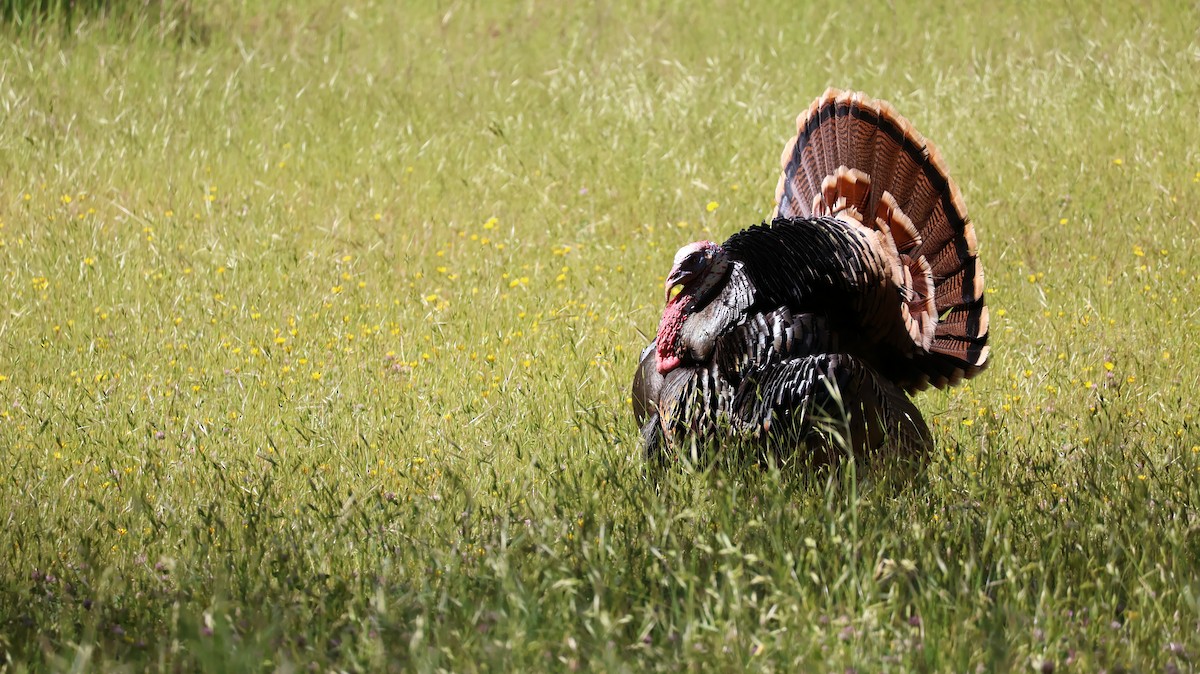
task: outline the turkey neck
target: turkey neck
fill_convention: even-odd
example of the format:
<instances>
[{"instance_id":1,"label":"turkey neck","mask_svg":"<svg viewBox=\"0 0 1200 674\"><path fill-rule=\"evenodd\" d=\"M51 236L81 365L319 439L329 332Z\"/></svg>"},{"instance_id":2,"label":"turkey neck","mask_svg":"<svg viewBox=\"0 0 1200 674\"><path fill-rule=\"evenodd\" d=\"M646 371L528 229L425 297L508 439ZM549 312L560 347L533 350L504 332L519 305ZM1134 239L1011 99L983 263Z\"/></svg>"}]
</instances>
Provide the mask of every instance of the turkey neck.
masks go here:
<instances>
[{"instance_id":1,"label":"turkey neck","mask_svg":"<svg viewBox=\"0 0 1200 674\"><path fill-rule=\"evenodd\" d=\"M724 282L705 304L693 309L680 324L677 351L686 362L706 364L712 360L718 340L745 319L747 309L755 302L755 292L740 263L733 262Z\"/></svg>"}]
</instances>

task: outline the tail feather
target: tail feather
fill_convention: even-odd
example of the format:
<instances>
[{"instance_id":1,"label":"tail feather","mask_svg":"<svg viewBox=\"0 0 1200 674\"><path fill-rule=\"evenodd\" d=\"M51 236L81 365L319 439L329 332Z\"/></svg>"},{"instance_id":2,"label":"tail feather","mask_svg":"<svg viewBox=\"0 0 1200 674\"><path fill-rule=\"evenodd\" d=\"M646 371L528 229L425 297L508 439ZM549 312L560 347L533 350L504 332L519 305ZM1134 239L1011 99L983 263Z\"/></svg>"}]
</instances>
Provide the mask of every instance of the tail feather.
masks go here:
<instances>
[{"instance_id":1,"label":"tail feather","mask_svg":"<svg viewBox=\"0 0 1200 674\"><path fill-rule=\"evenodd\" d=\"M859 214L864 213L871 189L871 183L868 175L858 170L848 170L843 167L823 179L821 192L813 198L812 212L816 214L834 214L847 208L854 208Z\"/></svg>"},{"instance_id":2,"label":"tail feather","mask_svg":"<svg viewBox=\"0 0 1200 674\"><path fill-rule=\"evenodd\" d=\"M918 164L914 183L902 209L916 222L929 222L931 227L946 224L949 218L934 219L934 212L943 202L943 196L947 195L948 180L944 165L937 150L926 143L923 154L924 162L917 161L917 156L912 157Z\"/></svg>"},{"instance_id":3,"label":"tail feather","mask_svg":"<svg viewBox=\"0 0 1200 674\"><path fill-rule=\"evenodd\" d=\"M896 177L900 167L900 158L910 154L905 148L905 142L909 138L895 129L886 127L886 120L899 117L891 108L890 104L881 101L876 108L875 124L879 124L872 153L874 157L872 170L871 174L879 185L892 185L896 183Z\"/></svg>"},{"instance_id":4,"label":"tail feather","mask_svg":"<svg viewBox=\"0 0 1200 674\"><path fill-rule=\"evenodd\" d=\"M953 337L961 339L974 340L987 333L988 329L989 316L986 305L977 308L971 305L967 305L952 310L937 324L935 333L937 337Z\"/></svg>"},{"instance_id":5,"label":"tail feather","mask_svg":"<svg viewBox=\"0 0 1200 674\"><path fill-rule=\"evenodd\" d=\"M835 112L833 104L822 106L818 111L820 122L817 128L818 138L816 148L823 174L828 176L837 167L836 125Z\"/></svg>"},{"instance_id":6,"label":"tail feather","mask_svg":"<svg viewBox=\"0 0 1200 674\"><path fill-rule=\"evenodd\" d=\"M878 205L873 208L868 206L868 212L875 212L879 221L887 223L898 250L907 254L922 243L922 237L910 218L899 207L891 193L885 191L877 200L878 204L883 205L881 210Z\"/></svg>"},{"instance_id":7,"label":"tail feather","mask_svg":"<svg viewBox=\"0 0 1200 674\"><path fill-rule=\"evenodd\" d=\"M977 259L977 240L958 187L952 182L941 154L886 102L829 89L797 119L797 135L786 144L781 160L783 170L776 192L777 207L774 216L787 218L855 211L856 219L881 233L890 252L885 255L899 267L890 274L901 290L894 335L896 352L912 356L888 373L902 386L914 391L929 384L941 387L979 372L987 363L987 325L982 268ZM952 322L943 328L939 316Z\"/></svg>"},{"instance_id":8,"label":"tail feather","mask_svg":"<svg viewBox=\"0 0 1200 674\"><path fill-rule=\"evenodd\" d=\"M852 165L869 176L875 173L876 156L874 150L878 133L878 111L868 106L856 105L851 108L851 115L856 122L851 126L854 132ZM867 212L873 212L876 207L876 203L870 201L866 206ZM878 195L872 193L872 198L877 199Z\"/></svg>"},{"instance_id":9,"label":"tail feather","mask_svg":"<svg viewBox=\"0 0 1200 674\"><path fill-rule=\"evenodd\" d=\"M935 291L935 302L938 307L955 307L972 303L982 296L981 278L977 273L977 264L967 264L959 271L953 275L938 282Z\"/></svg>"},{"instance_id":10,"label":"tail feather","mask_svg":"<svg viewBox=\"0 0 1200 674\"><path fill-rule=\"evenodd\" d=\"M972 224L968 223L964 231L964 235L961 241L944 244L933 253L925 256L929 262L935 275L942 278L951 276L962 268L965 260L976 258L975 238Z\"/></svg>"},{"instance_id":11,"label":"tail feather","mask_svg":"<svg viewBox=\"0 0 1200 674\"><path fill-rule=\"evenodd\" d=\"M838 145L838 154L835 167L848 166L854 161L856 153L852 145L855 138L855 129L857 122L850 117L851 106L849 99L839 99L835 103L835 116Z\"/></svg>"},{"instance_id":12,"label":"tail feather","mask_svg":"<svg viewBox=\"0 0 1200 674\"><path fill-rule=\"evenodd\" d=\"M933 348L936 352L949 356L964 363L979 363L972 367L958 367L943 361L938 367L938 376L946 379L948 385L953 385L963 378L968 378L978 373L986 364L989 350L988 346L975 340L967 340L950 337L942 337L934 340Z\"/></svg>"},{"instance_id":13,"label":"tail feather","mask_svg":"<svg viewBox=\"0 0 1200 674\"><path fill-rule=\"evenodd\" d=\"M775 198L777 210L781 217L794 218L806 215L800 208L796 195L800 193L817 191L820 185L821 167L814 152L810 149L799 158L799 166L789 181L780 180L777 186ZM788 162L795 151L798 137L792 137L785 146L781 155L781 162Z\"/></svg>"}]
</instances>

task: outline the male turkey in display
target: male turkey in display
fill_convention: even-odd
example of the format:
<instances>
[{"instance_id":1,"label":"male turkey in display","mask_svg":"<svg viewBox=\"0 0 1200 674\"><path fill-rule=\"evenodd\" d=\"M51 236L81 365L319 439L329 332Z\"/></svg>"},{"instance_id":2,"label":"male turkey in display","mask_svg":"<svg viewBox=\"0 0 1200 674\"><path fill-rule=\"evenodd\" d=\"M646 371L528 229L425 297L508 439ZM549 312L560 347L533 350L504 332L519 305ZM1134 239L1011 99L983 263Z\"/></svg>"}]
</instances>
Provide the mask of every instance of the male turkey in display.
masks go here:
<instances>
[{"instance_id":1,"label":"male turkey in display","mask_svg":"<svg viewBox=\"0 0 1200 674\"><path fill-rule=\"evenodd\" d=\"M633 382L634 409L648 456L661 458L723 440L759 443L784 453L800 449L830 459L843 447L859 453L890 447L903 452L925 451L932 445L928 428L907 394L932 386L942 388L979 373L987 363L988 316L974 230L957 187L949 178L939 153L887 102L830 89L797 119L797 134L785 145L772 220L731 235L722 245L703 240L680 248L666 282L666 303L656 337L643 354Z\"/></svg>"}]
</instances>

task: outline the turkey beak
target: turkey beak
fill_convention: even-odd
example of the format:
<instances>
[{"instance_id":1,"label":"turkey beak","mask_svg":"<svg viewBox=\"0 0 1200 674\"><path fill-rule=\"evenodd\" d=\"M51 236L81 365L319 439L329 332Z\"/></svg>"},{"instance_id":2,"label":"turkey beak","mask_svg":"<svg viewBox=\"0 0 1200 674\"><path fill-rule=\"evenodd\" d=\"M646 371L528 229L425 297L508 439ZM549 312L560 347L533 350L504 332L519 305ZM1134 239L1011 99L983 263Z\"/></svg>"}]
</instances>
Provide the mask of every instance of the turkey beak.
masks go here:
<instances>
[{"instance_id":1,"label":"turkey beak","mask_svg":"<svg viewBox=\"0 0 1200 674\"><path fill-rule=\"evenodd\" d=\"M694 275L693 271L682 269L676 266L665 281L665 303L669 303L683 288L686 284Z\"/></svg>"}]
</instances>

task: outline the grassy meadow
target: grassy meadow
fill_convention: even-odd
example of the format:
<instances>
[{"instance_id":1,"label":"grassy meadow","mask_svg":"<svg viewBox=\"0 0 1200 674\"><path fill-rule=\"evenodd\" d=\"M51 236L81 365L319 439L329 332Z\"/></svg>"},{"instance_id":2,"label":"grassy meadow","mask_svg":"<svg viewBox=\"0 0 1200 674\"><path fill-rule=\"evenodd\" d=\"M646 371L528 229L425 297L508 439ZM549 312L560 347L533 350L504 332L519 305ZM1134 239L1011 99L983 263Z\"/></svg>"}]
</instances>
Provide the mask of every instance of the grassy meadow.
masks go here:
<instances>
[{"instance_id":1,"label":"grassy meadow","mask_svg":"<svg viewBox=\"0 0 1200 674\"><path fill-rule=\"evenodd\" d=\"M1047 3L1015 12L987 1L850 5L665 0L651 3L450 1L327 3L211 0L177 12L84 14L0 26L0 673L55 670L668 671L1182 672L1200 670L1200 313L1200 116L1200 9L1193 3ZM643 462L627 395L633 367L657 320L673 251L693 239L723 237L770 214L780 151L798 113L829 85L888 99L942 150L977 226L991 312L992 364L967 386L917 396L939 449L914 470L859 462L831 471L730 460L654 473Z\"/></svg>"}]
</instances>

